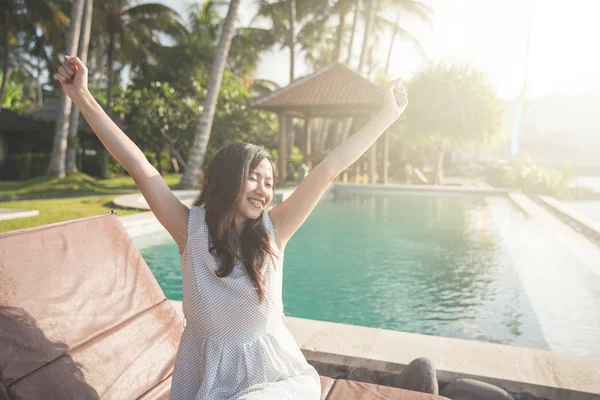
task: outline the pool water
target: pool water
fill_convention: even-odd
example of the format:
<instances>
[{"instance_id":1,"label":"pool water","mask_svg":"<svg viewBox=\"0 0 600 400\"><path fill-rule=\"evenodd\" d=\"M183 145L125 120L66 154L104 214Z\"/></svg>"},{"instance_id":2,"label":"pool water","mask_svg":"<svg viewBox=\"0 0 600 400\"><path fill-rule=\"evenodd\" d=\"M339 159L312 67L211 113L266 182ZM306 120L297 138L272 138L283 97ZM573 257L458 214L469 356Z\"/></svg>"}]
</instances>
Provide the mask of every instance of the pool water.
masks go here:
<instances>
[{"instance_id":1,"label":"pool water","mask_svg":"<svg viewBox=\"0 0 600 400\"><path fill-rule=\"evenodd\" d=\"M600 278L565 248L553 235L522 212L506 197L401 195L388 197L366 196L321 201L308 219L288 244L285 251L283 292L284 312L289 316L433 335L485 341L600 357ZM169 299L181 300L181 276L177 248L166 232L133 238Z\"/></svg>"}]
</instances>

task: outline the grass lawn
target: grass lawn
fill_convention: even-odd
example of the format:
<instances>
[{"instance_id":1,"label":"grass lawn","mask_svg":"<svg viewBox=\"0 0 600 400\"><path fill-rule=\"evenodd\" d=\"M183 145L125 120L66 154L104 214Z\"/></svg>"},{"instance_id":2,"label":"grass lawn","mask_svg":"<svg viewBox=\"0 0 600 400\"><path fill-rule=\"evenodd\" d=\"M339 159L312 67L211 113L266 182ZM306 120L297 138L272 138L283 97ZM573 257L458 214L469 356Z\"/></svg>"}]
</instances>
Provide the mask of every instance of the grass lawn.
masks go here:
<instances>
[{"instance_id":1,"label":"grass lawn","mask_svg":"<svg viewBox=\"0 0 600 400\"><path fill-rule=\"evenodd\" d=\"M116 193L136 190L136 186L132 178L128 176L106 179L96 179L85 174L79 173L61 178L57 178L44 176L35 178L25 181L0 181L0 196L14 195L25 196L33 196L36 198L45 198L84 195L103 194ZM182 174L171 174L164 177L169 187L173 188L180 181Z\"/></svg>"},{"instance_id":2,"label":"grass lawn","mask_svg":"<svg viewBox=\"0 0 600 400\"><path fill-rule=\"evenodd\" d=\"M41 177L21 182L0 182L0 196L7 195L36 196L35 199L8 201L0 201L0 208L10 208L28 210L39 210L39 216L5 220L0 220L0 232L26 228L106 213L114 208L120 216L127 215L146 211L148 210L134 210L118 208L112 204L112 200L125 190L136 190L136 186L130 176L101 180L97 180L84 174L77 174L60 179L48 177ZM165 180L172 189L181 180L181 174L165 175ZM56 198L61 196L66 198Z\"/></svg>"},{"instance_id":3,"label":"grass lawn","mask_svg":"<svg viewBox=\"0 0 600 400\"><path fill-rule=\"evenodd\" d=\"M10 208L28 210L39 210L39 216L4 220L0 220L0 232L26 228L107 213L112 209L116 210L119 215L127 215L147 211L143 210L122 209L112 205L112 200L121 193L138 190L131 176L126 176L102 180L93 178L84 174L75 174L64 178L40 177L20 182L0 181L0 196L8 196L12 195L33 197L34 198L23 200L0 201L0 208ZM170 188L174 189L181 179L182 174L172 174L164 177ZM278 188L295 186L294 182L284 185L278 185Z\"/></svg>"},{"instance_id":4,"label":"grass lawn","mask_svg":"<svg viewBox=\"0 0 600 400\"><path fill-rule=\"evenodd\" d=\"M26 200L4 202L0 202L0 208L9 208L29 210L39 210L39 215L34 217L29 217L6 220L0 220L0 232L26 228L63 221L107 213L112 209L116 210L120 216L142 212L148 210L140 210L122 209L113 205L112 200L117 196L113 195L91 196L71 198Z\"/></svg>"}]
</instances>

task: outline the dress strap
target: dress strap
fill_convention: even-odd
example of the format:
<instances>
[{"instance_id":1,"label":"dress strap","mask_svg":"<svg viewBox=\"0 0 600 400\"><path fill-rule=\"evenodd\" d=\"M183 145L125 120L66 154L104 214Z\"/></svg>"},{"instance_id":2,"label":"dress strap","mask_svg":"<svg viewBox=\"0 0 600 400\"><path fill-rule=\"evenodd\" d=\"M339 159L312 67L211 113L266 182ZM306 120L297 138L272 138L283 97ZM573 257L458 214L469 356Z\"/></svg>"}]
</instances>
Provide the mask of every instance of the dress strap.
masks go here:
<instances>
[{"instance_id":1,"label":"dress strap","mask_svg":"<svg viewBox=\"0 0 600 400\"><path fill-rule=\"evenodd\" d=\"M188 220L188 239L202 227L205 223L205 209L200 206L193 206L190 210Z\"/></svg>"},{"instance_id":2,"label":"dress strap","mask_svg":"<svg viewBox=\"0 0 600 400\"><path fill-rule=\"evenodd\" d=\"M273 225L271 219L269 215L269 211L265 210L262 214L262 218L263 224L271 236L271 238L274 238L275 236L274 226Z\"/></svg>"}]
</instances>

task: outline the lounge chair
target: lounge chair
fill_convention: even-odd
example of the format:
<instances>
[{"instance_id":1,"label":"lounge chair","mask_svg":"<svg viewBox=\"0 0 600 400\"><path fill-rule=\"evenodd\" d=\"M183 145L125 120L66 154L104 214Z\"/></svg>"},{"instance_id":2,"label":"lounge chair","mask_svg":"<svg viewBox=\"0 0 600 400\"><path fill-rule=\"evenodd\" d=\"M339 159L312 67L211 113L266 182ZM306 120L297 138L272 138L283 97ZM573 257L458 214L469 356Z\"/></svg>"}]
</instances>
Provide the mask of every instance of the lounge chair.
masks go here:
<instances>
[{"instance_id":1,"label":"lounge chair","mask_svg":"<svg viewBox=\"0 0 600 400\"><path fill-rule=\"evenodd\" d=\"M183 326L175 309L163 292L115 213L108 214L0 234L0 399L119 399L168 399L176 353ZM381 399L434 400L442 397L383 386L321 376L322 399L334 400L359 399Z\"/></svg>"}]
</instances>

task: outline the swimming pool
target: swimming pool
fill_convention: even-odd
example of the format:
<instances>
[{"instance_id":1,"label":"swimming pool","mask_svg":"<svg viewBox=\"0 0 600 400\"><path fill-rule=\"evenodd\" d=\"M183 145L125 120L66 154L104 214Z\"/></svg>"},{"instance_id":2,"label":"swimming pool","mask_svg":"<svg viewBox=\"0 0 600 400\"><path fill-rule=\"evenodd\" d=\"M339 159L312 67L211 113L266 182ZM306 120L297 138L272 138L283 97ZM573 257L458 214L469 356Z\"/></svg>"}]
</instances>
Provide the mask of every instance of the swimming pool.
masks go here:
<instances>
[{"instance_id":1,"label":"swimming pool","mask_svg":"<svg viewBox=\"0 0 600 400\"><path fill-rule=\"evenodd\" d=\"M468 196L411 195L396 196L353 196L343 199L322 200L288 245L285 253L283 295L285 315L440 336L516 345L590 356L600 357L600 279L546 229L520 210L505 196ZM166 232L133 238L169 298L181 301L181 277L177 248Z\"/></svg>"}]
</instances>

